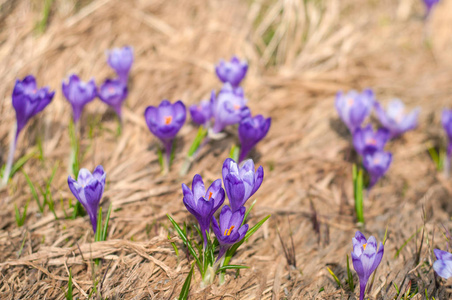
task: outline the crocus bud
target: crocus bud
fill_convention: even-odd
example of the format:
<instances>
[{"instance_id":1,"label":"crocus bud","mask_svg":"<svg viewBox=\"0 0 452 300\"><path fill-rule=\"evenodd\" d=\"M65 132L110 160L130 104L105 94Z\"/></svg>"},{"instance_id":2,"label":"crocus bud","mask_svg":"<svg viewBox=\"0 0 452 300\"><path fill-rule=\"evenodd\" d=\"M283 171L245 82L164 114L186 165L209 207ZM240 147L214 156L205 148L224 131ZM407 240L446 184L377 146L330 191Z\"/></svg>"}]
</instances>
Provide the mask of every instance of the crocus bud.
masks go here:
<instances>
[{"instance_id":1,"label":"crocus bud","mask_svg":"<svg viewBox=\"0 0 452 300\"><path fill-rule=\"evenodd\" d=\"M246 202L259 188L262 183L264 175L263 167L261 165L255 172L253 160L249 159L243 162L240 168L233 159L227 158L224 162L222 170L223 181L228 198L233 212L234 212L241 208Z\"/></svg>"},{"instance_id":2,"label":"crocus bud","mask_svg":"<svg viewBox=\"0 0 452 300\"><path fill-rule=\"evenodd\" d=\"M215 133L219 133L227 126L239 123L241 120L250 115L250 111L246 104L246 100L244 97L243 89L239 88L234 89L229 83L226 83L213 102L213 114L215 122L214 124L213 131Z\"/></svg>"},{"instance_id":3,"label":"crocus bud","mask_svg":"<svg viewBox=\"0 0 452 300\"><path fill-rule=\"evenodd\" d=\"M375 103L375 107L378 118L383 127L387 129L390 133L390 138L394 138L401 135L405 132L413 129L417 127L417 121L420 110L420 108L416 108L408 114L405 114L405 107L403 103L398 99L394 99L388 104L386 112L378 102Z\"/></svg>"},{"instance_id":4,"label":"crocus bud","mask_svg":"<svg viewBox=\"0 0 452 300\"><path fill-rule=\"evenodd\" d=\"M434 253L437 259L433 264L433 268L438 275L446 280L452 277L452 254L448 252L437 249L434 249Z\"/></svg>"},{"instance_id":5,"label":"crocus bud","mask_svg":"<svg viewBox=\"0 0 452 300\"><path fill-rule=\"evenodd\" d=\"M77 199L83 206L88 214L91 222L94 233L96 233L97 227L97 218L100 201L102 197L104 190L106 178L106 174L104 171L103 167L100 165L95 168L92 174L89 170L83 168L79 170L77 181L70 176L68 178L68 184L70 189L73 194Z\"/></svg>"},{"instance_id":6,"label":"crocus bud","mask_svg":"<svg viewBox=\"0 0 452 300\"><path fill-rule=\"evenodd\" d=\"M374 132L371 125L369 123L366 127L362 128L357 128L353 134L353 144L355 148L356 152L362 156L365 152L369 152L382 151L385 145L389 139L389 131L385 129L379 129Z\"/></svg>"},{"instance_id":7,"label":"crocus bud","mask_svg":"<svg viewBox=\"0 0 452 300\"><path fill-rule=\"evenodd\" d=\"M238 210L234 211L227 205L224 205L220 213L219 220L219 225L214 215L212 218L212 227L215 235L220 245L220 248L217 260L221 259L226 252L228 248L236 243L241 241L245 236L248 230L248 224L242 225L246 211L245 207L241 206Z\"/></svg>"},{"instance_id":8,"label":"crocus bud","mask_svg":"<svg viewBox=\"0 0 452 300\"><path fill-rule=\"evenodd\" d=\"M363 160L363 165L366 170L369 174L370 178L368 189L370 190L377 182L387 171L392 161L392 155L390 152L378 151L373 152L368 152L364 153Z\"/></svg>"},{"instance_id":9,"label":"crocus bud","mask_svg":"<svg viewBox=\"0 0 452 300\"><path fill-rule=\"evenodd\" d=\"M351 254L353 266L359 278L360 290L360 300L363 300L365 295L366 286L371 274L376 270L382 259L384 252L384 247L381 241L377 249L377 243L376 239L372 235L367 241L363 234L359 231L357 231L354 238L352 239L353 245L353 250Z\"/></svg>"},{"instance_id":10,"label":"crocus bud","mask_svg":"<svg viewBox=\"0 0 452 300\"><path fill-rule=\"evenodd\" d=\"M210 100L202 100L199 105L193 105L189 107L189 109L193 122L194 122L200 125L208 126L209 123L213 115L213 104L215 97L215 91L212 91Z\"/></svg>"},{"instance_id":11,"label":"crocus bud","mask_svg":"<svg viewBox=\"0 0 452 300\"><path fill-rule=\"evenodd\" d=\"M113 68L117 74L121 82L127 85L129 74L134 58L133 54L133 50L130 46L126 46L122 48L115 48L108 53L108 57L107 61L111 68Z\"/></svg>"},{"instance_id":12,"label":"crocus bud","mask_svg":"<svg viewBox=\"0 0 452 300\"><path fill-rule=\"evenodd\" d=\"M238 134L241 145L239 160L239 162L243 161L248 154L251 149L261 140L265 137L269 130L271 123L271 118L265 119L262 115L258 115L254 117L247 117L243 119L240 123L238 127Z\"/></svg>"},{"instance_id":13,"label":"crocus bud","mask_svg":"<svg viewBox=\"0 0 452 300\"><path fill-rule=\"evenodd\" d=\"M221 185L221 179L215 180L206 191L202 178L198 173L193 178L192 187L191 191L186 184L182 184L183 198L183 202L187 209L198 221L204 240L204 246L207 246L206 230L209 231L211 219L214 214L223 203L225 198L225 193Z\"/></svg>"},{"instance_id":14,"label":"crocus bud","mask_svg":"<svg viewBox=\"0 0 452 300\"><path fill-rule=\"evenodd\" d=\"M22 81L18 80L16 81L12 95L12 104L16 112L17 127L16 132L16 138L29 120L35 115L44 109L53 99L55 91L50 92L48 87L38 88L34 76L28 74Z\"/></svg>"},{"instance_id":15,"label":"crocus bud","mask_svg":"<svg viewBox=\"0 0 452 300\"><path fill-rule=\"evenodd\" d=\"M240 61L236 56L233 56L229 62L225 62L224 60L220 60L219 64L215 67L216 73L219 79L224 83L229 83L234 87L238 87L245 76L247 72L248 68L248 64L244 61Z\"/></svg>"},{"instance_id":16,"label":"crocus bud","mask_svg":"<svg viewBox=\"0 0 452 300\"><path fill-rule=\"evenodd\" d=\"M65 97L71 105L73 110L73 117L74 123L77 123L80 118L83 108L86 104L94 100L97 94L97 88L95 83L93 79L86 83L80 80L78 76L73 73L69 78L67 82L63 81L62 86L63 93Z\"/></svg>"},{"instance_id":17,"label":"crocus bud","mask_svg":"<svg viewBox=\"0 0 452 300\"><path fill-rule=\"evenodd\" d=\"M102 101L113 108L121 120L122 117L121 111L122 105L128 94L127 85L121 81L117 79L106 79L106 80L99 89L98 96L100 99Z\"/></svg>"},{"instance_id":18,"label":"crocus bud","mask_svg":"<svg viewBox=\"0 0 452 300\"><path fill-rule=\"evenodd\" d=\"M361 94L353 90L345 94L341 92L338 93L336 97L335 104L338 113L343 122L345 123L351 133L353 133L363 122L370 113L372 109L375 97L373 91L369 89L365 89Z\"/></svg>"}]
</instances>

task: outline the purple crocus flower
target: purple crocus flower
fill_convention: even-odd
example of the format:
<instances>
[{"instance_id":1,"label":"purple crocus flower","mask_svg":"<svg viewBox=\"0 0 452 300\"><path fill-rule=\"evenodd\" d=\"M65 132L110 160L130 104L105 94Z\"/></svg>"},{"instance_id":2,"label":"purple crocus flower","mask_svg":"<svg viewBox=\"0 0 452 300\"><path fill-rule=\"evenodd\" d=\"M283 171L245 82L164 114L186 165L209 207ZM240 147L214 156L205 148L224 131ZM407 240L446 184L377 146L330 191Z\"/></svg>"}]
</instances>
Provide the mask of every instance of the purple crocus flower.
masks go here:
<instances>
[{"instance_id":1,"label":"purple crocus flower","mask_svg":"<svg viewBox=\"0 0 452 300\"><path fill-rule=\"evenodd\" d=\"M163 100L158 107L150 106L147 107L144 114L147 125L150 131L161 140L166 149L167 165L169 168L173 140L185 122L186 118L186 109L184 104L180 100L172 104L167 100Z\"/></svg>"},{"instance_id":2,"label":"purple crocus flower","mask_svg":"<svg viewBox=\"0 0 452 300\"><path fill-rule=\"evenodd\" d=\"M251 149L261 140L265 137L268 132L270 128L271 122L271 118L265 119L262 115L258 115L254 117L247 117L243 119L240 123L238 127L238 134L241 145L240 153L239 158L239 162L243 161L248 154Z\"/></svg>"},{"instance_id":3,"label":"purple crocus flower","mask_svg":"<svg viewBox=\"0 0 452 300\"><path fill-rule=\"evenodd\" d=\"M100 165L94 169L92 175L90 171L84 168L80 169L78 176L77 181L70 176L68 176L68 184L70 189L73 194L77 199L83 206L88 214L93 228L94 233L96 233L97 225L97 218L100 201L102 197L104 190L106 178L106 174L104 171L103 167Z\"/></svg>"},{"instance_id":4,"label":"purple crocus flower","mask_svg":"<svg viewBox=\"0 0 452 300\"><path fill-rule=\"evenodd\" d=\"M240 167L237 164L233 159L227 158L224 162L222 170L223 181L228 198L233 212L239 210L246 202L259 188L262 183L264 175L263 167L261 165L255 172L253 160L249 159L243 162Z\"/></svg>"},{"instance_id":5,"label":"purple crocus flower","mask_svg":"<svg viewBox=\"0 0 452 300\"><path fill-rule=\"evenodd\" d=\"M376 239L372 235L367 241L363 234L359 231L357 231L354 238L352 239L353 243L353 250L351 253L352 258L353 266L359 278L360 288L360 300L363 300L365 295L366 286L371 274L376 270L382 259L384 252L384 247L381 241L377 250L377 243Z\"/></svg>"},{"instance_id":6,"label":"purple crocus flower","mask_svg":"<svg viewBox=\"0 0 452 300\"><path fill-rule=\"evenodd\" d=\"M219 225L214 215L212 218L212 227L215 235L220 245L220 248L218 256L217 261L222 258L230 246L236 243L241 241L245 236L248 230L248 224L242 225L246 211L245 207L241 207L237 210L233 211L228 205L224 205L220 213L219 220Z\"/></svg>"},{"instance_id":7,"label":"purple crocus flower","mask_svg":"<svg viewBox=\"0 0 452 300\"><path fill-rule=\"evenodd\" d=\"M43 110L53 99L55 91L50 92L49 87L38 88L36 83L35 76L29 75L22 80L18 80L16 81L12 95L12 104L16 112L17 127L16 134L16 138L29 120L35 115Z\"/></svg>"},{"instance_id":8,"label":"purple crocus flower","mask_svg":"<svg viewBox=\"0 0 452 300\"><path fill-rule=\"evenodd\" d=\"M433 264L433 268L438 275L446 280L452 277L452 254L448 252L437 249L434 249L434 252L437 259Z\"/></svg>"},{"instance_id":9,"label":"purple crocus flower","mask_svg":"<svg viewBox=\"0 0 452 300\"><path fill-rule=\"evenodd\" d=\"M134 58L133 54L133 50L130 46L126 46L122 48L115 48L108 53L108 57L107 61L111 68L113 68L117 74L120 80L126 85L127 85L129 74Z\"/></svg>"},{"instance_id":10,"label":"purple crocus flower","mask_svg":"<svg viewBox=\"0 0 452 300\"><path fill-rule=\"evenodd\" d=\"M240 61L238 57L233 56L229 62L225 62L224 60L220 60L219 64L215 67L216 73L219 79L224 83L229 83L234 87L238 87L245 76L247 72L248 68L248 64L244 61Z\"/></svg>"},{"instance_id":11,"label":"purple crocus flower","mask_svg":"<svg viewBox=\"0 0 452 300\"><path fill-rule=\"evenodd\" d=\"M15 136L11 141L9 153L0 186L5 186L8 182L14 158L15 148L16 150L18 136L29 120L35 115L42 111L53 99L55 91L50 91L48 87L38 88L36 83L35 76L29 75L22 80L16 80L12 95L12 104L16 113L16 123Z\"/></svg>"},{"instance_id":12,"label":"purple crocus flower","mask_svg":"<svg viewBox=\"0 0 452 300\"><path fill-rule=\"evenodd\" d=\"M120 119L122 118L121 110L123 101L127 98L128 92L127 85L121 81L117 79L106 79L106 80L99 89L98 96L100 100L112 107L115 111Z\"/></svg>"},{"instance_id":13,"label":"purple crocus flower","mask_svg":"<svg viewBox=\"0 0 452 300\"><path fill-rule=\"evenodd\" d=\"M353 144L355 148L356 152L362 156L365 152L369 152L382 151L386 143L389 139L389 131L385 129L378 129L375 133L369 123L366 127L362 128L357 128L353 134Z\"/></svg>"},{"instance_id":14,"label":"purple crocus flower","mask_svg":"<svg viewBox=\"0 0 452 300\"><path fill-rule=\"evenodd\" d=\"M387 129L390 133L390 138L394 138L402 134L407 131L414 129L417 125L417 121L420 110L420 108L415 108L410 114L405 114L405 107L403 103L398 99L394 99L388 104L386 112L378 102L375 103L375 107L378 118L383 127Z\"/></svg>"},{"instance_id":15,"label":"purple crocus flower","mask_svg":"<svg viewBox=\"0 0 452 300\"><path fill-rule=\"evenodd\" d=\"M439 0L423 0L424 4L425 4L426 10L424 19L427 19L430 15L433 8L433 7L439 3Z\"/></svg>"},{"instance_id":16,"label":"purple crocus flower","mask_svg":"<svg viewBox=\"0 0 452 300\"><path fill-rule=\"evenodd\" d=\"M233 89L229 83L226 83L221 90L218 95L213 101L213 114L215 121L213 128L213 133L218 133L222 131L226 126L236 124L246 117L250 116L250 111L246 104L246 100L244 97L243 89L239 87L240 88Z\"/></svg>"},{"instance_id":17,"label":"purple crocus flower","mask_svg":"<svg viewBox=\"0 0 452 300\"><path fill-rule=\"evenodd\" d=\"M363 158L363 164L365 168L369 174L370 178L368 189L370 190L376 183L387 171L392 161L392 155L390 152L378 151L373 152L365 152Z\"/></svg>"},{"instance_id":18,"label":"purple crocus flower","mask_svg":"<svg viewBox=\"0 0 452 300\"><path fill-rule=\"evenodd\" d=\"M204 240L204 247L207 247L207 242L206 231L209 231L211 219L214 214L223 203L225 198L225 192L221 185L221 179L215 180L206 191L202 177L197 173L193 179L191 191L188 186L182 183L183 201L187 209L198 221Z\"/></svg>"},{"instance_id":19,"label":"purple crocus flower","mask_svg":"<svg viewBox=\"0 0 452 300\"><path fill-rule=\"evenodd\" d=\"M448 138L448 141L447 156L450 158L452 154L452 110L444 109L442 113L442 120L441 118L442 125L446 133Z\"/></svg>"},{"instance_id":20,"label":"purple crocus flower","mask_svg":"<svg viewBox=\"0 0 452 300\"><path fill-rule=\"evenodd\" d=\"M213 115L212 108L213 108L213 104L215 97L215 91L212 91L210 100L202 100L199 105L193 105L189 107L189 110L193 121L198 124L207 127Z\"/></svg>"},{"instance_id":21,"label":"purple crocus flower","mask_svg":"<svg viewBox=\"0 0 452 300\"><path fill-rule=\"evenodd\" d=\"M352 134L358 127L359 127L370 113L372 109L375 99L374 92L370 89L366 89L361 93L356 92L358 91L353 90L345 94L342 92L338 92L336 96L335 105L338 113L343 122L344 122Z\"/></svg>"},{"instance_id":22,"label":"purple crocus flower","mask_svg":"<svg viewBox=\"0 0 452 300\"><path fill-rule=\"evenodd\" d=\"M96 97L97 93L97 88L95 83L93 79L86 83L80 80L79 76L72 74L69 78L67 82L63 81L62 86L63 93L65 97L70 103L72 107L73 111L73 117L74 123L77 123L80 118L83 108L86 104L92 101Z\"/></svg>"}]
</instances>

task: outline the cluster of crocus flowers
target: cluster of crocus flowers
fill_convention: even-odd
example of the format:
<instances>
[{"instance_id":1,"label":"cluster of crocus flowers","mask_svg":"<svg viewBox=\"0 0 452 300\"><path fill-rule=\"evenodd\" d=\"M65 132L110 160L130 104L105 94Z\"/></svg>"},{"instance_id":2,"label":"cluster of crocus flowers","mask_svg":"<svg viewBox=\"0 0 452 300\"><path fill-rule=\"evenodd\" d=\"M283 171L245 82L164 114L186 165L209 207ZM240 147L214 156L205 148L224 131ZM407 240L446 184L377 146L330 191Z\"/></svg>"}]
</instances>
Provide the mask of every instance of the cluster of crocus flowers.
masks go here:
<instances>
[{"instance_id":1,"label":"cluster of crocus flowers","mask_svg":"<svg viewBox=\"0 0 452 300\"><path fill-rule=\"evenodd\" d=\"M240 166L233 160L229 158L223 162L222 174L224 186L224 191L221 185L221 179L216 179L206 191L203 181L200 175L196 174L193 179L191 191L185 184L182 184L183 198L184 204L189 212L194 215L198 222L203 235L204 247L208 244L206 235L209 233L211 223L215 235L220 245L220 251L217 258L218 262L224 255L229 247L241 241L244 237L248 229L248 225L243 223L246 210L244 206L253 194L258 190L262 183L264 175L262 165L255 170L254 162L250 159L244 162ZM225 201L225 190L228 197L230 205L223 206L219 218L219 223L213 215Z\"/></svg>"},{"instance_id":2,"label":"cluster of crocus flowers","mask_svg":"<svg viewBox=\"0 0 452 300\"><path fill-rule=\"evenodd\" d=\"M433 264L433 268L438 275L446 280L452 277L452 254L446 251L445 251L438 249L434 249L434 253L437 259Z\"/></svg>"},{"instance_id":3,"label":"cluster of crocus flowers","mask_svg":"<svg viewBox=\"0 0 452 300\"><path fill-rule=\"evenodd\" d=\"M93 173L84 168L80 169L77 180L68 175L68 186L72 193L85 209L90 218L93 231L96 235L98 221L97 218L101 199L104 191L106 178L106 174L102 166L100 165L94 169Z\"/></svg>"},{"instance_id":4,"label":"cluster of crocus flowers","mask_svg":"<svg viewBox=\"0 0 452 300\"><path fill-rule=\"evenodd\" d=\"M340 117L346 125L353 137L353 144L356 151L363 159L363 165L369 174L370 178L368 189L372 188L376 183L387 171L392 161L392 154L384 151L385 144L391 139L396 138L404 133L417 127L417 121L420 110L421 109L417 108L406 114L404 104L398 99L392 100L388 105L386 110L377 102L373 90L367 89L362 92L352 91L345 93L339 92L336 97L335 106ZM369 117L374 107L377 117L382 127L376 131L373 130L372 125L368 124L366 127L362 127L363 122Z\"/></svg>"},{"instance_id":5,"label":"cluster of crocus flowers","mask_svg":"<svg viewBox=\"0 0 452 300\"><path fill-rule=\"evenodd\" d=\"M145 111L144 115L146 123L149 129L162 143L166 152L166 159L167 169L169 169L171 162L171 156L173 144L173 140L185 122L186 118L186 108L182 101L178 101L172 104L167 100L163 100L158 107L152 106L148 106Z\"/></svg>"},{"instance_id":6,"label":"cluster of crocus flowers","mask_svg":"<svg viewBox=\"0 0 452 300\"><path fill-rule=\"evenodd\" d=\"M241 151L239 157L239 162L243 161L254 146L265 137L269 130L271 122L270 118L265 119L263 116L259 115L252 117L250 110L247 105L247 100L245 97L243 88L240 85L246 75L248 68L246 61L241 61L238 57L233 56L230 61L221 60L215 67L217 76L223 84L223 86L217 95L214 90L211 93L210 100L203 100L197 105L190 106L189 110L193 121L207 129L210 137L217 139L223 136L221 132L228 126L239 124L238 134L241 145Z\"/></svg>"},{"instance_id":7,"label":"cluster of crocus flowers","mask_svg":"<svg viewBox=\"0 0 452 300\"><path fill-rule=\"evenodd\" d=\"M12 104L16 113L16 120L14 136L10 144L9 154L8 157L3 175L1 186L5 186L8 181L13 163L15 150L17 145L17 140L20 133L30 119L35 115L42 111L53 99L55 92L50 90L48 87L38 88L35 77L31 75L27 75L23 80L16 80L16 82L12 94Z\"/></svg>"},{"instance_id":8,"label":"cluster of crocus flowers","mask_svg":"<svg viewBox=\"0 0 452 300\"><path fill-rule=\"evenodd\" d=\"M377 268L381 262L384 252L384 246L381 242L377 248L377 243L376 238L372 236L368 239L359 231L357 231L354 238L352 239L353 245L353 250L351 254L353 266L359 278L360 292L360 300L364 299L367 284L369 279L371 275Z\"/></svg>"}]
</instances>

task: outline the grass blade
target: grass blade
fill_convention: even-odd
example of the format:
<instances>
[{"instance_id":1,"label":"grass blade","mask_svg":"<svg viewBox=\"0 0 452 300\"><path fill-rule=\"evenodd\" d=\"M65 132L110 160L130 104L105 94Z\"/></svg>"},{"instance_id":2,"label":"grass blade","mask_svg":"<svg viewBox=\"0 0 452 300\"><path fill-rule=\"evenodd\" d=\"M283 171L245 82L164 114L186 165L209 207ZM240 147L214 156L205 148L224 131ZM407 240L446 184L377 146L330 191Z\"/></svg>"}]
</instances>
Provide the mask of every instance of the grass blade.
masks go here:
<instances>
[{"instance_id":1,"label":"grass blade","mask_svg":"<svg viewBox=\"0 0 452 300\"><path fill-rule=\"evenodd\" d=\"M186 300L188 299L189 291L193 274L194 270L194 264L192 264L190 271L185 281L180 294L178 300Z\"/></svg>"},{"instance_id":2,"label":"grass blade","mask_svg":"<svg viewBox=\"0 0 452 300\"><path fill-rule=\"evenodd\" d=\"M338 278L334 273L328 266L327 268L328 272L329 272L340 288L342 288L341 282L340 282Z\"/></svg>"},{"instance_id":3,"label":"grass blade","mask_svg":"<svg viewBox=\"0 0 452 300\"><path fill-rule=\"evenodd\" d=\"M246 269L250 268L248 266L236 265L226 265L228 266L224 266L219 268L218 269L216 273L230 269Z\"/></svg>"},{"instance_id":4,"label":"grass blade","mask_svg":"<svg viewBox=\"0 0 452 300\"><path fill-rule=\"evenodd\" d=\"M107 233L110 217L111 212L112 208L112 204L110 204L105 221L104 227L102 231L102 241L105 241L106 239Z\"/></svg>"}]
</instances>

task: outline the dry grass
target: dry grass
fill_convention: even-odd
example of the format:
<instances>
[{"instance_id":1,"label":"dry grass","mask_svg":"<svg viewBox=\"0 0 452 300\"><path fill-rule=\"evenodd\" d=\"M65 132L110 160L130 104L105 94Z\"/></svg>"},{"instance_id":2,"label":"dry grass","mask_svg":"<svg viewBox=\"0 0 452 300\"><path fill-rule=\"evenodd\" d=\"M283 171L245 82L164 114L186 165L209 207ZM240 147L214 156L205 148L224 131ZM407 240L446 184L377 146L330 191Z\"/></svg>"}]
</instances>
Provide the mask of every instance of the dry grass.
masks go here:
<instances>
[{"instance_id":1,"label":"dry grass","mask_svg":"<svg viewBox=\"0 0 452 300\"><path fill-rule=\"evenodd\" d=\"M429 144L444 145L444 139L439 122L440 110L450 105L452 74L452 2L443 1L426 28L422 21L422 4L418 0L380 1L325 0L321 1L257 1L181 0L134 1L104 0L76 2L57 0L53 3L47 30L42 36L34 30L43 6L38 2L2 0L0 4L0 88L1 106L0 145L2 164L7 156L9 130L15 119L10 97L14 80L30 73L36 75L40 85L47 84L58 91L53 103L29 125L20 137L17 158L32 150L38 138L43 139L45 162L33 158L23 167L37 185L44 185L56 161L60 165L52 189L59 220L47 211L41 216L35 203L31 201L25 225L18 229L14 219L14 203L23 206L31 195L23 174L17 172L8 188L0 191L0 299L64 299L70 267L74 276L75 294L84 300L91 291L94 280L101 280L100 294L111 299L175 299L190 268L184 255L178 260L167 238L169 223L164 215L169 212L179 221L193 221L182 205L180 184L190 182L193 175L198 172L210 181L219 177L222 163L235 139L233 133L224 141L206 146L187 176L179 178L178 171L197 128L188 124L181 130L174 166L170 174L162 176L158 165L155 140L147 130L143 116L144 108L165 98L194 103L220 87L213 71L213 63L235 53L250 60L250 69L244 87L252 111L273 117L272 129L253 155L266 172L250 224L271 213L273 218L238 253L232 262L252 266L235 278L235 272L228 273L226 285L199 289L199 274L193 283L190 299L330 299L355 298L348 290L339 289L326 270L328 265L344 283L346 276L345 255L351 251L351 239L356 229L353 216L349 136L334 110L333 101L336 91L374 87L380 100L399 97L411 107L422 106L420 127L388 145L394 156L394 162L387 176L375 187L365 205L366 235L375 235L380 240L388 226L389 238L371 295L379 299L394 299L393 282L403 291L410 280L418 285L421 292L415 299L422 299L425 288L439 300L451 297L442 284L435 287L430 250L434 247L446 248L440 224L451 227L450 182L437 173L426 151ZM121 137L115 137L116 124L111 111L98 101L87 106L82 119L84 166L90 168L102 163L107 173L108 184L102 206L114 205L107 242L94 243L88 218L64 219L60 200L66 209L71 195L67 186L66 160L70 150L67 126L71 110L60 91L61 80L71 72L77 72L85 79L96 78L97 82L112 74L105 62L105 49L130 43L135 49L136 61L132 71L130 93L124 112L125 125ZM287 266L276 228L285 242L290 243L288 219L293 233L298 271ZM422 224L422 206L427 216L425 236L418 266L415 259L421 235L409 242L398 257L394 257L397 250ZM318 231L313 229L311 199L319 221ZM105 260L101 268L94 268L91 261L99 256ZM96 138L87 138L91 127Z\"/></svg>"}]
</instances>

